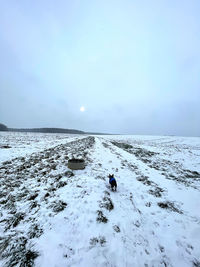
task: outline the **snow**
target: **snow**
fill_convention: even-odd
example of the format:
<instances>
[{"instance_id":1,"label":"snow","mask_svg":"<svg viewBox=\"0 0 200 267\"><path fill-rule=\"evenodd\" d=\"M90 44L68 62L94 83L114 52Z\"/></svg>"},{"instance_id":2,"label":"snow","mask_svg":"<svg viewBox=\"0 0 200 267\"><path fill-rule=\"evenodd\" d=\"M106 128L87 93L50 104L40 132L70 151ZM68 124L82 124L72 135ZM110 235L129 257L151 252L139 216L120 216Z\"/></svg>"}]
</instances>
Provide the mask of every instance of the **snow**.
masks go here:
<instances>
[{"instance_id":1,"label":"snow","mask_svg":"<svg viewBox=\"0 0 200 267\"><path fill-rule=\"evenodd\" d=\"M0 181L1 185L0 198L0 229L1 235L0 244L0 266L11 266L13 262L19 265L27 263L31 251L33 256L31 263L38 267L57 266L117 266L200 266L200 215L199 211L200 201L200 138L167 136L74 136L58 134L20 134L2 133L0 142L11 146L13 148L1 149ZM72 155L85 158L87 167L83 170L72 171L67 168L67 161ZM117 192L111 192L108 181L108 174L114 174L118 184ZM17 244L22 244L19 250ZM11 258L15 254L15 261Z\"/></svg>"},{"instance_id":2,"label":"snow","mask_svg":"<svg viewBox=\"0 0 200 267\"><path fill-rule=\"evenodd\" d=\"M53 134L45 133L47 134L39 133L32 133L26 132L22 133L18 132L0 132L0 147L1 151L0 156L0 162L1 162L12 159L16 157L25 156L34 152L38 152L50 147L60 144L69 140L71 140L71 141L76 139L78 135L64 134ZM1 147L9 144L10 148L8 149L2 149Z\"/></svg>"}]
</instances>

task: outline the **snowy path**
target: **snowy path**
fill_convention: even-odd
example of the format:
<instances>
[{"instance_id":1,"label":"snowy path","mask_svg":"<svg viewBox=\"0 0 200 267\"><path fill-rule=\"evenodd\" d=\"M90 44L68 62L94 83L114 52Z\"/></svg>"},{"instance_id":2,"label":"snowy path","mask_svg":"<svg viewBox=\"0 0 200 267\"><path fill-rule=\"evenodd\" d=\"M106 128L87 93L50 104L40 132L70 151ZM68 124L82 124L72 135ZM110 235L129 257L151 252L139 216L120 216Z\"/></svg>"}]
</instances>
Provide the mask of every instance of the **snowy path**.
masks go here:
<instances>
[{"instance_id":1,"label":"snowy path","mask_svg":"<svg viewBox=\"0 0 200 267\"><path fill-rule=\"evenodd\" d=\"M148 194L149 186L147 182L146 185L137 181L137 178L145 177L149 176L148 181L158 182L155 172L148 168L144 163L137 160L135 156L128 153L107 143L107 149L103 148L100 140L97 149L99 158L95 157L96 161L102 162L102 166L107 166L108 173L113 173L117 167L119 169L115 176L118 177L118 194L112 194L112 200L115 206L119 209L114 211L113 218L119 218L119 224L124 226L122 240L126 240L125 235L128 241L123 241L125 246L122 250L130 253L126 256L131 262L135 262L137 266L148 264L158 266L163 264L170 265L176 265L187 266L192 257L189 256L190 252L186 253L187 247L191 247L191 244L187 243L187 238L184 233L186 227L196 227L196 232L199 225L199 217L186 216L179 213L164 211L156 204L168 198L173 202L178 198L176 194L168 196L168 189L165 194L161 199ZM176 187L175 181L166 180L164 185L170 189ZM196 255L198 258L198 239L196 239ZM199 192L191 189L190 196L195 193L199 196ZM129 266L129 261L122 263L122 266ZM137 171L130 170L130 164L132 169L135 168ZM151 183L150 187L156 187ZM159 186L161 186L162 182L159 182ZM183 185L178 185L179 189ZM190 225L194 222L194 226Z\"/></svg>"},{"instance_id":2,"label":"snowy path","mask_svg":"<svg viewBox=\"0 0 200 267\"><path fill-rule=\"evenodd\" d=\"M8 266L13 261L12 256L18 257L18 262L27 262L27 257L31 255L29 263L44 267L84 266L117 266L198 266L200 262L200 216L198 211L200 195L197 180L187 186L182 182L178 182L174 179L167 179L165 174L159 169L152 168L151 164L133 153L114 144L106 137L87 137L85 138L78 138L72 142L65 143L32 155L24 161L20 158L5 164L0 168L0 172L2 176L0 200L2 204L0 226L1 235L0 246L0 254L2 253L2 266ZM87 163L85 170L70 172L66 166L66 155L85 156ZM107 177L109 173L114 173L118 183L118 188L117 192L110 191ZM160 155L155 155L158 163L163 162ZM9 184L6 185L5 173ZM18 249L17 243L24 249Z\"/></svg>"}]
</instances>

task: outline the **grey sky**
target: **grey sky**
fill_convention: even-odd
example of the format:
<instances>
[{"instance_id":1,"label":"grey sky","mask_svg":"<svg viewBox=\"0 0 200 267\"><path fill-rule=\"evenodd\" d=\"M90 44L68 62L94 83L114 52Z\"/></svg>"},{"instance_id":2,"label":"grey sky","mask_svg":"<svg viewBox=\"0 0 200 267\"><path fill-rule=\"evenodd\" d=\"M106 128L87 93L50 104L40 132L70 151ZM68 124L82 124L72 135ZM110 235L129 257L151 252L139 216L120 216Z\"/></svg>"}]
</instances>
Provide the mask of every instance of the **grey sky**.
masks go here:
<instances>
[{"instance_id":1,"label":"grey sky","mask_svg":"<svg viewBox=\"0 0 200 267\"><path fill-rule=\"evenodd\" d=\"M200 130L200 0L145 0L112 0L35 1L19 0L0 1L0 121L10 127L52 127L73 128L88 131L94 131L131 134L167 134L199 136ZM80 112L80 106L85 106L85 112Z\"/></svg>"}]
</instances>

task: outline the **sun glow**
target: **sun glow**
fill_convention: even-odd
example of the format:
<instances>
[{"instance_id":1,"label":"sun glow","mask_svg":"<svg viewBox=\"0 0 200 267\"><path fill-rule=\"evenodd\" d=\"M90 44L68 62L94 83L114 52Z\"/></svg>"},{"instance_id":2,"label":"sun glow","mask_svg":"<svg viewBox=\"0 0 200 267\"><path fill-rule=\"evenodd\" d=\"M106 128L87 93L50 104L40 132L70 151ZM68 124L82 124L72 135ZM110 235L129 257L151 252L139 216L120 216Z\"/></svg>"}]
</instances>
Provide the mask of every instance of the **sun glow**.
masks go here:
<instances>
[{"instance_id":1,"label":"sun glow","mask_svg":"<svg viewBox=\"0 0 200 267\"><path fill-rule=\"evenodd\" d=\"M81 106L80 109L81 112L84 112L85 111L85 107L83 106Z\"/></svg>"}]
</instances>

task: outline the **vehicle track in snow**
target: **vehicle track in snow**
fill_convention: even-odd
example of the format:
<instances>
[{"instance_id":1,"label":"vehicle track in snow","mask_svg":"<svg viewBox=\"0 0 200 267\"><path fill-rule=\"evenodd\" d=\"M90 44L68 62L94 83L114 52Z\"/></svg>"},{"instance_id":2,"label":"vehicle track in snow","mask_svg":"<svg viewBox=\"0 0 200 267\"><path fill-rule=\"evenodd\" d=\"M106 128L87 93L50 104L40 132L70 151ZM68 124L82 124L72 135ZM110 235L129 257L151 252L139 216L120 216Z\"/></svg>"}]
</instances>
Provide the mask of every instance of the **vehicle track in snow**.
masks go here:
<instances>
[{"instance_id":1,"label":"vehicle track in snow","mask_svg":"<svg viewBox=\"0 0 200 267\"><path fill-rule=\"evenodd\" d=\"M112 141L112 144L128 152L129 153L134 155L137 159L142 161L143 163L147 164L147 166L156 170L160 172L167 179L175 181L177 183L182 183L186 186L190 186L200 191L200 185L199 187L200 178L200 174L198 171L194 170L185 169L178 161L173 161L164 159L159 156L159 153L154 152L138 146L139 145L135 146L122 142L120 142ZM175 145L173 149L177 149Z\"/></svg>"},{"instance_id":2,"label":"vehicle track in snow","mask_svg":"<svg viewBox=\"0 0 200 267\"><path fill-rule=\"evenodd\" d=\"M144 242L141 246L141 255L144 255L145 250L147 255L150 255L149 251L152 251L152 246L158 254L161 253L160 257L160 261L154 264L170 266L174 264L170 263L170 259L167 255L167 248L163 245L161 240L159 240L159 235L155 235L161 228L166 227L165 220L167 221L167 217L170 216L173 223L177 228L181 227L186 228L185 220L195 221L198 226L200 222L198 218L191 216L181 208L181 203L180 203L168 197L168 188L163 188L150 179L152 177L147 176L148 170L145 166L144 162L142 162L142 169L140 160L131 153L134 156L126 156L128 152L122 153L121 148L117 147L108 141L101 139L102 145L114 155L115 155L116 159L110 160L110 164L118 159L120 166L113 166L105 171L112 173L114 172L116 177L120 177L119 182L119 189L118 194L112 194L112 200L114 205L117 201L122 210L126 210L127 214L126 216L131 216L132 212L127 210L121 203L129 201L134 202L133 209L135 211L133 216L135 220L133 223L132 231L135 237L131 240L137 240L141 238L148 241L145 249ZM186 242L183 237L177 236L176 244L183 244L180 247L184 248L188 255L193 253L186 248L191 246L191 244ZM152 236L145 237L144 233L148 233L147 226L148 225L149 229L153 236L154 242L158 244L155 246L148 244L149 240L152 240ZM132 179L127 179L123 177L125 172L127 175L127 170L132 173ZM151 210L152 206L154 211L143 214L144 205ZM195 253L192 257L188 256L191 262L196 262ZM138 186L138 181L142 183L143 186ZM146 190L144 190L150 186L150 190L146 191ZM145 203L145 199L149 199L150 201ZM126 188L125 193L120 192ZM153 196L151 197L147 196L147 193ZM143 208L140 208L142 203ZM139 232L141 234L134 234ZM149 220L146 218L152 218ZM144 222L148 220L148 223ZM138 247L136 251L138 252Z\"/></svg>"}]
</instances>

